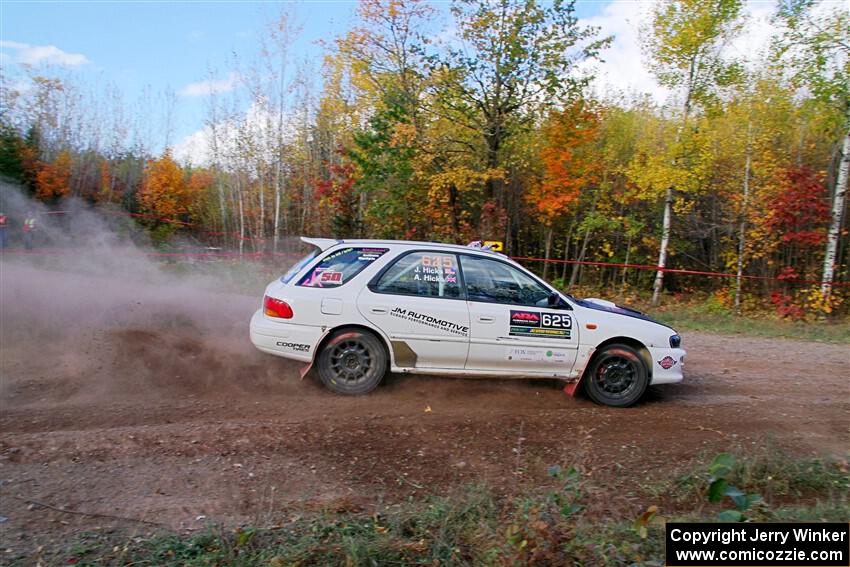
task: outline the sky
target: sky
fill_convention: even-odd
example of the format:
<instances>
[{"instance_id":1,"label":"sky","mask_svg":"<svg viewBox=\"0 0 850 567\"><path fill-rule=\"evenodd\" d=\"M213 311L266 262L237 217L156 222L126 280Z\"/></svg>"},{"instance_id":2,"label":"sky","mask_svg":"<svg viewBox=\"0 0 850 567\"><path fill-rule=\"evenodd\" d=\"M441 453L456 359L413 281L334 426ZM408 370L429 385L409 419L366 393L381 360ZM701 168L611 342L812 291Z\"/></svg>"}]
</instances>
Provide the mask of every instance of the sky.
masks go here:
<instances>
[{"instance_id":1,"label":"sky","mask_svg":"<svg viewBox=\"0 0 850 567\"><path fill-rule=\"evenodd\" d=\"M191 140L198 138L203 127L210 92L226 92L235 87L236 78L229 69L233 54L248 62L259 51L259 39L284 10L301 29L291 49L293 61L309 61L318 77L323 49L321 45L346 32L355 22L356 1L295 2L205 1L75 1L53 2L2 0L0 4L0 70L12 74L23 64L50 65L98 82L113 82L128 99L148 87L154 93L174 92L175 108L170 141L186 159L191 158ZM646 93L662 104L671 93L654 82L640 49L640 30L653 0L578 0L577 15L585 23L600 26L602 35L614 35L614 43L603 55L605 62L598 65L596 88L601 95L615 91ZM750 17L747 31L732 49L743 54L762 47L771 31L767 16L773 8L774 0L750 1L746 7ZM447 2L434 2L438 15L436 26L448 26Z\"/></svg>"}]
</instances>

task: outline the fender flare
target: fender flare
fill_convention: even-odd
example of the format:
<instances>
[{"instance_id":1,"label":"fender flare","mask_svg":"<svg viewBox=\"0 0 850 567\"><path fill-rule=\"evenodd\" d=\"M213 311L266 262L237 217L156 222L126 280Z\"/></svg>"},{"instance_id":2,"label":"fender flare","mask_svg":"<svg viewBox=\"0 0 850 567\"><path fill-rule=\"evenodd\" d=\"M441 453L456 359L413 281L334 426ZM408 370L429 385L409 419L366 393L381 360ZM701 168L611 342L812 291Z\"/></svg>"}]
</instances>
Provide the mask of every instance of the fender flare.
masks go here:
<instances>
[{"instance_id":1,"label":"fender flare","mask_svg":"<svg viewBox=\"0 0 850 567\"><path fill-rule=\"evenodd\" d=\"M377 336L384 346L386 352L388 357L388 369L394 365L393 352L390 347L389 340L382 331L357 323L346 323L331 327L326 328L320 337L316 347L313 352L310 362L306 363L299 372L302 380L307 376L312 369L314 365L319 352L324 348L331 334L338 330L347 328L365 330Z\"/></svg>"},{"instance_id":2,"label":"fender flare","mask_svg":"<svg viewBox=\"0 0 850 567\"><path fill-rule=\"evenodd\" d=\"M575 397L596 355L598 351L610 344L620 343L631 347L636 350L643 360L647 371L647 377L650 384L652 380L652 367L650 354L648 348L641 342L633 338L620 336L607 339L595 347L593 349L578 379L567 384L562 390L571 397Z\"/></svg>"}]
</instances>

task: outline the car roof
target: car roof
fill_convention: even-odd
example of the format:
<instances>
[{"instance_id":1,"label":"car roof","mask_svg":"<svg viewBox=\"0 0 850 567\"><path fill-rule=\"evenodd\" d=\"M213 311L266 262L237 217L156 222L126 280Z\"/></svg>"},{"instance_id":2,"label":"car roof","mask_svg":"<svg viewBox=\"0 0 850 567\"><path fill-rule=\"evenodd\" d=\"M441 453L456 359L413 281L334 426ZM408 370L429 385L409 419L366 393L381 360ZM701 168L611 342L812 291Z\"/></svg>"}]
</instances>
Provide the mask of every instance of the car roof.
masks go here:
<instances>
[{"instance_id":1,"label":"car roof","mask_svg":"<svg viewBox=\"0 0 850 567\"><path fill-rule=\"evenodd\" d=\"M314 245L325 251L336 245L371 246L397 246L415 248L430 247L475 253L482 253L497 256L509 260L509 258L503 254L492 250L456 244L435 242L419 241L397 240L365 239L340 239L318 238L300 237L303 242Z\"/></svg>"}]
</instances>

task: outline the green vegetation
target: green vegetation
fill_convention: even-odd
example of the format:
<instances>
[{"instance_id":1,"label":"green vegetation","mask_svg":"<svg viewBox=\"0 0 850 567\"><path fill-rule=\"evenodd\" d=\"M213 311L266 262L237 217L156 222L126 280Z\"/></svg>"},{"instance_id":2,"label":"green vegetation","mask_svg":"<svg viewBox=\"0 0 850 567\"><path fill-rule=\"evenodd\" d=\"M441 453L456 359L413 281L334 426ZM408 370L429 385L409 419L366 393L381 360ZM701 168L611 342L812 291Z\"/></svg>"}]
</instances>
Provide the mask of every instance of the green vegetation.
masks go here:
<instances>
[{"instance_id":1,"label":"green vegetation","mask_svg":"<svg viewBox=\"0 0 850 567\"><path fill-rule=\"evenodd\" d=\"M406 501L371 514L344 509L326 511L270 528L244 527L230 530L212 525L197 535L162 534L147 536L86 532L65 548L40 558L49 564L105 565L252 565L275 566L306 565L488 565L498 564L663 565L662 539L664 520L715 521L736 508L735 499L745 495L747 519L762 521L844 521L850 514L850 477L846 460L795 459L769 445L754 455L736 458L724 453L712 459L698 458L683 475L641 491L644 502L653 503L635 517L602 515L598 500L590 497L589 482L574 468L553 467L548 471L553 486L533 494L504 497L483 486L463 487L448 495ZM715 490L721 478L727 490Z\"/></svg>"}]
</instances>

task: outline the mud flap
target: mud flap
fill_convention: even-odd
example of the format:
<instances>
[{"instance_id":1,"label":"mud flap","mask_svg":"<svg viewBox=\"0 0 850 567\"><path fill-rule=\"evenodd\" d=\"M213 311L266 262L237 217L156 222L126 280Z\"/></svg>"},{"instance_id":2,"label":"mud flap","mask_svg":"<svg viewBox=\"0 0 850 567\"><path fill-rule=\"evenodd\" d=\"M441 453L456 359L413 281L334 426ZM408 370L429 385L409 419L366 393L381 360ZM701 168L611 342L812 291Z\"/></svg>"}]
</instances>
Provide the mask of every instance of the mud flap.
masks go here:
<instances>
[{"instance_id":1,"label":"mud flap","mask_svg":"<svg viewBox=\"0 0 850 567\"><path fill-rule=\"evenodd\" d=\"M301 377L302 381L312 368L313 364L312 360L310 363L305 364L303 368L300 371L300 379Z\"/></svg>"},{"instance_id":2,"label":"mud flap","mask_svg":"<svg viewBox=\"0 0 850 567\"><path fill-rule=\"evenodd\" d=\"M575 392L576 392L581 381L581 377L579 379L569 383L562 390L568 395L575 398Z\"/></svg>"}]
</instances>

